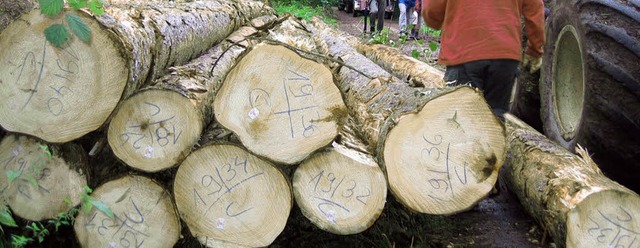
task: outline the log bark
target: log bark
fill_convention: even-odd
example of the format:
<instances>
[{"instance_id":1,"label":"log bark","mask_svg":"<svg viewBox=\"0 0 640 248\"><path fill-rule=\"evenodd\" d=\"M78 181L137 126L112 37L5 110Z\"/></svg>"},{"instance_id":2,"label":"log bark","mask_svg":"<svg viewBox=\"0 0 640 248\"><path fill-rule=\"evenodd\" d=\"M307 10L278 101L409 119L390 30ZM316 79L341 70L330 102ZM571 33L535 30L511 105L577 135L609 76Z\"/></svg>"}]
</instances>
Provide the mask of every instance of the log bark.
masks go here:
<instances>
[{"instance_id":1,"label":"log bark","mask_svg":"<svg viewBox=\"0 0 640 248\"><path fill-rule=\"evenodd\" d=\"M355 37L345 32L336 29L330 31L333 35L356 49L360 53L372 61L402 80L406 80L411 86L431 88L440 88L444 87L444 72L426 63L407 55L397 48L379 44L369 44L362 42L360 38ZM328 25L318 22L313 23L320 29L329 29Z\"/></svg>"},{"instance_id":2,"label":"log bark","mask_svg":"<svg viewBox=\"0 0 640 248\"><path fill-rule=\"evenodd\" d=\"M333 75L325 65L301 56L287 47L265 43L254 46L228 74L214 102L214 111L217 121L237 134L244 146L256 154L280 163L293 164L300 162L314 151L329 144L337 136L338 126L346 112L340 93L333 83ZM309 36L299 35L300 30L293 21L282 23L280 30L271 31L271 38L305 51L314 51L316 45Z\"/></svg>"},{"instance_id":3,"label":"log bark","mask_svg":"<svg viewBox=\"0 0 640 248\"><path fill-rule=\"evenodd\" d=\"M110 181L99 187L91 194L92 200L100 201L109 207L114 215L113 219L95 207L88 213L81 212L76 218L74 225L76 236L83 247L173 247L180 235L180 224L176 210L170 194L157 183L152 180L142 176L134 176L130 175Z\"/></svg>"},{"instance_id":4,"label":"log bark","mask_svg":"<svg viewBox=\"0 0 640 248\"><path fill-rule=\"evenodd\" d=\"M121 98L129 96L143 85L164 74L168 67L182 64L197 56L226 37L247 20L272 11L257 1L224 1L220 0L178 4L166 3L131 5L114 5L107 8L104 15L97 17L77 12L92 31L91 45L76 40L61 49L54 48L44 40L43 30L51 24L63 22L62 17L46 18L36 10L30 11L0 33L0 47L7 48L0 51L0 80L8 87L1 87L0 96L8 101L0 106L0 124L6 129L36 136L50 142L65 142L79 137L103 125Z\"/></svg>"},{"instance_id":5,"label":"log bark","mask_svg":"<svg viewBox=\"0 0 640 248\"><path fill-rule=\"evenodd\" d=\"M158 79L147 88L140 91L124 101L116 111L109 125L108 140L116 156L130 166L137 169L149 172L154 172L174 166L185 158L199 139L205 126L210 123L213 117L212 103L215 95L221 86L224 78L245 50L244 46L235 44L236 40L242 40L256 32L255 28L244 26L229 36L232 37L223 41L198 58L183 66L172 67L168 74Z\"/></svg>"},{"instance_id":6,"label":"log bark","mask_svg":"<svg viewBox=\"0 0 640 248\"><path fill-rule=\"evenodd\" d=\"M12 21L16 19L21 15L27 12L36 6L37 1L33 0L14 0L10 1L2 1L0 4L0 32L9 25Z\"/></svg>"},{"instance_id":7,"label":"log bark","mask_svg":"<svg viewBox=\"0 0 640 248\"><path fill-rule=\"evenodd\" d=\"M321 229L335 234L346 235L355 234L366 230L375 222L380 215L385 205L387 189L384 175L382 171L372 158L341 146L334 148L328 148L314 154L306 160L296 169L292 180L294 197L304 216Z\"/></svg>"},{"instance_id":8,"label":"log bark","mask_svg":"<svg viewBox=\"0 0 640 248\"><path fill-rule=\"evenodd\" d=\"M637 194L604 176L598 167L591 159L584 149L579 152L580 156L574 154L561 147L512 115L506 115L506 122L508 137L508 150L509 162L504 168L506 181L509 189L517 195L526 211L534 217L551 235L558 245L570 247L636 247L640 242L640 209L640 198Z\"/></svg>"},{"instance_id":9,"label":"log bark","mask_svg":"<svg viewBox=\"0 0 640 248\"><path fill-rule=\"evenodd\" d=\"M35 221L56 218L59 213L65 212L81 202L81 195L87 182L87 160L83 149L78 145L71 143L60 145L50 144L27 136L15 134L9 134L2 139L0 146L0 158L3 162L0 166L0 194L4 197L14 214L26 220ZM65 198L72 202L71 206L66 203Z\"/></svg>"},{"instance_id":10,"label":"log bark","mask_svg":"<svg viewBox=\"0 0 640 248\"><path fill-rule=\"evenodd\" d=\"M407 81L410 85L415 87L438 88L444 87L444 72L423 62L405 54L405 53L396 48L378 44L366 44L362 42L359 42L356 47L358 51L377 64L389 71L394 73L395 76ZM350 39L351 37L345 36L345 38Z\"/></svg>"},{"instance_id":11,"label":"log bark","mask_svg":"<svg viewBox=\"0 0 640 248\"><path fill-rule=\"evenodd\" d=\"M390 188L398 200L409 208L419 212L433 214L449 214L462 211L471 207L491 190L497 179L497 173L505 158L504 128L492 112L480 93L468 87L441 89L422 89L412 88L391 75L359 53L352 47L335 35L332 30L309 24L308 28L318 41L325 44L329 55L342 61L345 65L336 69L339 79L336 83L341 91L359 132L371 152L377 156L379 165L384 166Z\"/></svg>"},{"instance_id":12,"label":"log bark","mask_svg":"<svg viewBox=\"0 0 640 248\"><path fill-rule=\"evenodd\" d=\"M272 243L285 227L292 205L291 187L288 180L281 171L268 162L261 159L241 148L233 145L209 145L201 148L190 154L181 164L176 174L174 185L174 193L177 206L182 219L187 225L192 235L202 243L210 247L219 246L223 244L228 245L256 247L264 247Z\"/></svg>"}]
</instances>

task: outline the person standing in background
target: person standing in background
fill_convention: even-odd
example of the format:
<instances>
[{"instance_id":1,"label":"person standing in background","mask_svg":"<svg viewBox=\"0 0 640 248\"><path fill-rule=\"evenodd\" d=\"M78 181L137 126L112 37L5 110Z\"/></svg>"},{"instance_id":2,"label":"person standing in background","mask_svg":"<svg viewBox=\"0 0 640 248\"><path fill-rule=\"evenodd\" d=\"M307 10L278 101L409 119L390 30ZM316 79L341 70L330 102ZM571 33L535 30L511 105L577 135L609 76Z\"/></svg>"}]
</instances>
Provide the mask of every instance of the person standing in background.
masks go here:
<instances>
[{"instance_id":1,"label":"person standing in background","mask_svg":"<svg viewBox=\"0 0 640 248\"><path fill-rule=\"evenodd\" d=\"M367 3L369 7L370 14L369 18L370 26L370 31L372 35L376 32L380 32L383 28L384 12L383 13L385 6L385 0L368 0ZM376 21L378 25L376 29Z\"/></svg>"},{"instance_id":2,"label":"person standing in background","mask_svg":"<svg viewBox=\"0 0 640 248\"><path fill-rule=\"evenodd\" d=\"M429 27L442 30L441 37L441 50L438 63L446 65L444 80L451 86L469 83L474 87L481 89L487 102L498 117L502 120L504 113L508 111L510 97L517 74L519 62L523 61L523 65L529 68L532 73L540 68L545 39L544 28L544 7L543 0L450 0L422 0L422 16L425 22ZM524 29L528 37L528 42L523 60L522 44L522 21L524 17Z\"/></svg>"},{"instance_id":3,"label":"person standing in background","mask_svg":"<svg viewBox=\"0 0 640 248\"><path fill-rule=\"evenodd\" d=\"M421 9L422 2L421 0L417 0L416 4L415 5L415 13L417 13L417 19L416 17L413 23L415 25L411 31L411 37L415 38L416 39L420 39L419 36L419 31L422 25L422 21L421 23L422 18Z\"/></svg>"},{"instance_id":4,"label":"person standing in background","mask_svg":"<svg viewBox=\"0 0 640 248\"><path fill-rule=\"evenodd\" d=\"M405 35L407 34L407 30L410 24L414 22L413 8L415 7L416 1L417 0L399 0L398 4L400 12L399 19L399 23L400 33L401 35Z\"/></svg>"}]
</instances>

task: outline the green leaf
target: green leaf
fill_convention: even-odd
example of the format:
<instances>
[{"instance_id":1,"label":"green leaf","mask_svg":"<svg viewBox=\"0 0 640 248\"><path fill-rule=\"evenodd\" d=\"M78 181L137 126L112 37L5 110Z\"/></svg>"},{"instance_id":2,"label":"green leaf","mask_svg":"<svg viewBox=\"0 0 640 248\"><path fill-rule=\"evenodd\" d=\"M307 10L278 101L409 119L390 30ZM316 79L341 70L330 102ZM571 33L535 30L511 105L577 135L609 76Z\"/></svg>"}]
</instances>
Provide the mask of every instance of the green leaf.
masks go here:
<instances>
[{"instance_id":1,"label":"green leaf","mask_svg":"<svg viewBox=\"0 0 640 248\"><path fill-rule=\"evenodd\" d=\"M105 214L111 218L115 217L113 213L107 205L100 201L92 200L91 203L93 205Z\"/></svg>"},{"instance_id":2,"label":"green leaf","mask_svg":"<svg viewBox=\"0 0 640 248\"><path fill-rule=\"evenodd\" d=\"M424 45L424 40L419 40L416 42L420 45Z\"/></svg>"},{"instance_id":3,"label":"green leaf","mask_svg":"<svg viewBox=\"0 0 640 248\"><path fill-rule=\"evenodd\" d=\"M85 0L68 0L69 5L73 7L75 10L79 10L81 8L87 7L87 1Z\"/></svg>"},{"instance_id":4,"label":"green leaf","mask_svg":"<svg viewBox=\"0 0 640 248\"><path fill-rule=\"evenodd\" d=\"M40 229L36 223L34 221L31 226L31 229L35 231L39 231Z\"/></svg>"},{"instance_id":5,"label":"green leaf","mask_svg":"<svg viewBox=\"0 0 640 248\"><path fill-rule=\"evenodd\" d=\"M12 234L11 235L11 242L13 247L23 247L27 245L28 243L34 241L32 240L34 239L23 236L19 236Z\"/></svg>"},{"instance_id":6,"label":"green leaf","mask_svg":"<svg viewBox=\"0 0 640 248\"><path fill-rule=\"evenodd\" d=\"M92 205L91 202L90 202L86 201L88 202L83 202L82 204L82 208L84 212L85 213L89 213L93 207L93 203Z\"/></svg>"},{"instance_id":7,"label":"green leaf","mask_svg":"<svg viewBox=\"0 0 640 248\"><path fill-rule=\"evenodd\" d=\"M69 198L67 196L66 198L65 196L64 201L68 206L72 207L73 205L73 204Z\"/></svg>"},{"instance_id":8,"label":"green leaf","mask_svg":"<svg viewBox=\"0 0 640 248\"><path fill-rule=\"evenodd\" d=\"M429 45L429 46L432 51L436 51L438 48L438 44L434 42L430 42Z\"/></svg>"},{"instance_id":9,"label":"green leaf","mask_svg":"<svg viewBox=\"0 0 640 248\"><path fill-rule=\"evenodd\" d=\"M4 206L2 210L0 212L0 224L11 227L17 227L17 225L12 217L10 210L9 211L8 207Z\"/></svg>"},{"instance_id":10,"label":"green leaf","mask_svg":"<svg viewBox=\"0 0 640 248\"><path fill-rule=\"evenodd\" d=\"M66 14L66 18L69 24L69 26L72 32L81 40L85 42L89 43L91 39L91 31L90 29L84 22L80 17L72 13Z\"/></svg>"},{"instance_id":11,"label":"green leaf","mask_svg":"<svg viewBox=\"0 0 640 248\"><path fill-rule=\"evenodd\" d=\"M49 159L53 158L52 157L52 155L50 151L49 150L47 145L39 145L40 149L46 154L47 154Z\"/></svg>"},{"instance_id":12,"label":"green leaf","mask_svg":"<svg viewBox=\"0 0 640 248\"><path fill-rule=\"evenodd\" d=\"M412 50L411 53L413 58L414 58L418 59L420 55L420 53L416 50Z\"/></svg>"},{"instance_id":13,"label":"green leaf","mask_svg":"<svg viewBox=\"0 0 640 248\"><path fill-rule=\"evenodd\" d=\"M64 25L60 24L54 24L44 30L45 35L47 40L52 43L55 47L60 47L67 42L71 35L67 28Z\"/></svg>"},{"instance_id":14,"label":"green leaf","mask_svg":"<svg viewBox=\"0 0 640 248\"><path fill-rule=\"evenodd\" d=\"M36 179L32 176L27 174L25 174L25 176L30 183L35 187L38 188L38 183Z\"/></svg>"},{"instance_id":15,"label":"green leaf","mask_svg":"<svg viewBox=\"0 0 640 248\"><path fill-rule=\"evenodd\" d=\"M21 173L18 171L8 170L6 173L9 184L10 183L19 177Z\"/></svg>"},{"instance_id":16,"label":"green leaf","mask_svg":"<svg viewBox=\"0 0 640 248\"><path fill-rule=\"evenodd\" d=\"M99 16L103 14L104 14L104 9L101 0L91 0L88 4L88 6L91 12L96 15Z\"/></svg>"},{"instance_id":17,"label":"green leaf","mask_svg":"<svg viewBox=\"0 0 640 248\"><path fill-rule=\"evenodd\" d=\"M63 8L64 4L64 0L39 0L40 7L41 9L41 13L42 13L48 16L54 16L58 15Z\"/></svg>"},{"instance_id":18,"label":"green leaf","mask_svg":"<svg viewBox=\"0 0 640 248\"><path fill-rule=\"evenodd\" d=\"M83 188L87 194L91 194L93 190L88 186L86 185L84 186L83 187Z\"/></svg>"}]
</instances>

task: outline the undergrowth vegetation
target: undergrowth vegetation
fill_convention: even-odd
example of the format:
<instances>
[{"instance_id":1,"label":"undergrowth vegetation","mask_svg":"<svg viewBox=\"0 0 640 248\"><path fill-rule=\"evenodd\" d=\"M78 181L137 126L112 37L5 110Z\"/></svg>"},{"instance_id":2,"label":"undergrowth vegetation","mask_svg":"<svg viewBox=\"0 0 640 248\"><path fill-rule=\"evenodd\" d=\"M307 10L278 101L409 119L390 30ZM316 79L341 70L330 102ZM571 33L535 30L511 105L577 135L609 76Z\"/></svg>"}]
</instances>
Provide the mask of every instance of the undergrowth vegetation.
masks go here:
<instances>
[{"instance_id":1,"label":"undergrowth vegetation","mask_svg":"<svg viewBox=\"0 0 640 248\"><path fill-rule=\"evenodd\" d=\"M77 215L82 213L87 214L95 207L109 217L114 218L113 212L107 205L100 201L91 199L92 189L84 185L84 191L80 196L81 201L79 205L74 204L70 199L66 198L57 200L63 201L69 206L69 210L65 212L59 212L55 218L47 220L45 223L37 221L28 221L22 226L17 223L5 199L0 198L0 248L12 246L11 247L18 248L43 243L46 237L58 231L61 226L72 226ZM41 176L47 163L52 160L52 154L47 145L40 145L41 152L36 157L40 158L29 162L29 167L21 167L19 171L8 170L6 174L7 181L9 185L6 188L0 189L0 195L12 187L22 187L17 184L32 184L33 187L40 187L37 178ZM5 233L5 228L13 228L12 232ZM0 179L4 176L0 174Z\"/></svg>"},{"instance_id":2,"label":"undergrowth vegetation","mask_svg":"<svg viewBox=\"0 0 640 248\"><path fill-rule=\"evenodd\" d=\"M272 2L272 4L277 14L281 15L284 14L291 14L304 19L308 21L314 16L321 17L323 21L331 25L338 23L332 11L331 6L337 6L338 0L277 0Z\"/></svg>"}]
</instances>

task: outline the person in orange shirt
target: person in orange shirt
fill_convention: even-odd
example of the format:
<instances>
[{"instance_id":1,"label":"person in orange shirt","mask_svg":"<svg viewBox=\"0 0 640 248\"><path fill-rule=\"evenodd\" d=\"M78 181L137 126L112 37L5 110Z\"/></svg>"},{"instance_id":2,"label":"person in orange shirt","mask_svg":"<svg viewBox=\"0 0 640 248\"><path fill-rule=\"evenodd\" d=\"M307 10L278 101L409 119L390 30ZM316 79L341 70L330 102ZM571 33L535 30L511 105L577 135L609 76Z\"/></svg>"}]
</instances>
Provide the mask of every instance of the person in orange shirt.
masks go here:
<instances>
[{"instance_id":1,"label":"person in orange shirt","mask_svg":"<svg viewBox=\"0 0 640 248\"><path fill-rule=\"evenodd\" d=\"M532 73L540 68L545 39L544 32L544 0L422 0L422 17L427 25L435 29L441 29L441 50L439 56L439 63L446 65L446 69L444 79L448 85L457 85L469 83L473 86L482 90L485 98L496 115L501 119L504 113L508 111L511 92L518 72L518 65L522 60L524 66L529 68ZM524 17L524 29L528 38L528 42L524 57L522 51L522 21Z\"/></svg>"}]
</instances>

